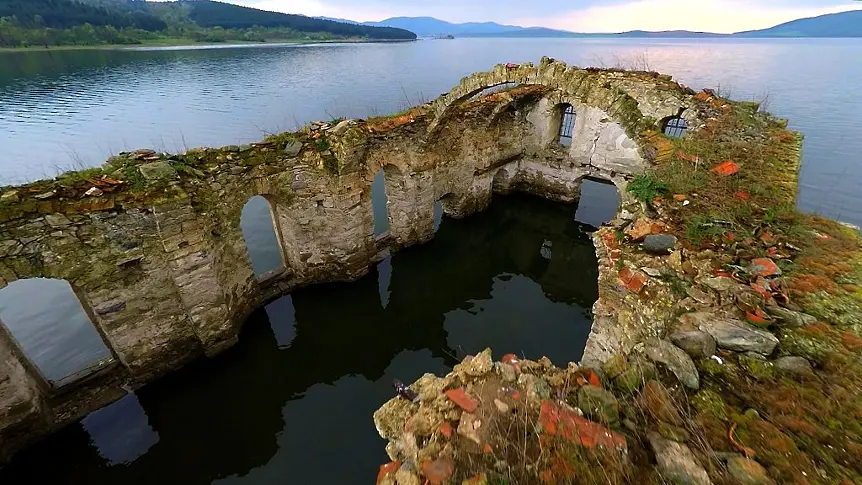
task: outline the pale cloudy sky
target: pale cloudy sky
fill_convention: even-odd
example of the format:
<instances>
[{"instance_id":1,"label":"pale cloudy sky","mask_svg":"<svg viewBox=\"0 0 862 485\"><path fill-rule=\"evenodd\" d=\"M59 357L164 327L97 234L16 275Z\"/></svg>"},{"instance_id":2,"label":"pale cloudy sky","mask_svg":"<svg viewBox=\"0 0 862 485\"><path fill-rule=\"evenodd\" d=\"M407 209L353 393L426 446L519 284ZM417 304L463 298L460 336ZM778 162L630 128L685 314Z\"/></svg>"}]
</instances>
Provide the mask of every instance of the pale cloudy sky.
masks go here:
<instances>
[{"instance_id":1,"label":"pale cloudy sky","mask_svg":"<svg viewBox=\"0 0 862 485\"><path fill-rule=\"evenodd\" d=\"M542 2L521 0L222 0L272 11L344 18L359 21L380 20L396 16L430 16L453 22L489 21L526 26L541 26L581 32L614 32L632 30L667 30L682 29L695 31L732 32L768 27L793 19L862 8L862 2L855 0L546 0Z\"/></svg>"}]
</instances>

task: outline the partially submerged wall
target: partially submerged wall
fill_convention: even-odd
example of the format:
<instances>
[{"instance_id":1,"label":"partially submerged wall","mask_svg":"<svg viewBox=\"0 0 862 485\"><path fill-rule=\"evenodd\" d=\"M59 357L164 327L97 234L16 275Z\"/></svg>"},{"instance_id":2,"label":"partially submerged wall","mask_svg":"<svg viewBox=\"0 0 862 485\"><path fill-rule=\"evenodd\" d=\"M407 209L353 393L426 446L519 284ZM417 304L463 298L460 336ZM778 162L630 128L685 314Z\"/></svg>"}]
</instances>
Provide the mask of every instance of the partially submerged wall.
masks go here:
<instances>
[{"instance_id":1,"label":"partially submerged wall","mask_svg":"<svg viewBox=\"0 0 862 485\"><path fill-rule=\"evenodd\" d=\"M0 196L0 288L17 279L44 277L63 279L71 284L115 359L88 376L58 389L47 383L0 327L0 459L41 434L69 422L123 395L127 386L136 387L201 356L217 354L236 342L241 324L254 308L301 285L354 280L366 274L381 252L424 242L433 238L433 205L442 199L446 215L460 218L487 208L493 192L524 191L561 201L576 201L583 177L608 179L624 190L626 181L649 166L660 151L653 143L660 119L682 113L697 127L691 91L657 74L583 70L544 58L540 65L498 66L491 72L473 75L439 100L396 117L306 127L301 133L275 135L252 145L196 149L176 156L142 150L112 158L100 169L62 175L55 180L5 188ZM254 195L264 196L270 204L284 267L259 278L254 276L240 226L240 215L245 202ZM371 181L380 168L384 168L390 232L375 238L371 202ZM558 145L560 108L565 102L574 106L578 114L571 147ZM470 100L481 90L509 82L519 82L520 87Z\"/></svg>"}]
</instances>

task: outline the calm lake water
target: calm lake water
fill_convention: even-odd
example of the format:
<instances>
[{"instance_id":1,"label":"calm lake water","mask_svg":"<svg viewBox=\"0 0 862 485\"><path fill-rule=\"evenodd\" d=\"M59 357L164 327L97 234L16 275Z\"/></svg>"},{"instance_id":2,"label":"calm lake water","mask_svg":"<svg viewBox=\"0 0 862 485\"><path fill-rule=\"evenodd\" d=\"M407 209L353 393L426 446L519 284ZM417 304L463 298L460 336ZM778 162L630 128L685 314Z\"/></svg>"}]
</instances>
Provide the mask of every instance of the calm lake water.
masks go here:
<instances>
[{"instance_id":1,"label":"calm lake water","mask_svg":"<svg viewBox=\"0 0 862 485\"><path fill-rule=\"evenodd\" d=\"M1 483L314 483L351 483L373 479L377 465L387 459L370 414L392 395L392 378L409 382L426 372L443 373L464 355L492 346L497 356L513 351L535 358L546 355L559 364L580 359L591 320L588 310L596 298L596 261L587 231L613 216L619 198L612 186L585 182L579 206L556 204L523 196L496 197L489 211L460 222L436 216L438 231L433 243L399 253L377 265L376 271L357 283L306 288L258 310L245 326L238 346L216 359L202 361L146 387L53 436L0 471ZM770 111L791 119L791 127L806 134L799 207L862 225L862 93L853 86L862 76L862 43L858 40L697 40L458 39L414 43L177 50L0 53L0 183L17 183L55 175L60 169L98 165L114 152L145 147L174 151L190 147L244 143L318 119L374 116L433 99L455 85L461 77L501 62L536 62L545 54L578 65L642 65L671 74L692 88L717 87L737 98L768 99ZM71 290L64 282L28 281L0 290L0 317L45 376L55 381L110 355ZM241 219L255 272L262 273L281 264L265 200L253 197ZM384 190L379 180L374 185L375 232L386 231Z\"/></svg>"}]
</instances>

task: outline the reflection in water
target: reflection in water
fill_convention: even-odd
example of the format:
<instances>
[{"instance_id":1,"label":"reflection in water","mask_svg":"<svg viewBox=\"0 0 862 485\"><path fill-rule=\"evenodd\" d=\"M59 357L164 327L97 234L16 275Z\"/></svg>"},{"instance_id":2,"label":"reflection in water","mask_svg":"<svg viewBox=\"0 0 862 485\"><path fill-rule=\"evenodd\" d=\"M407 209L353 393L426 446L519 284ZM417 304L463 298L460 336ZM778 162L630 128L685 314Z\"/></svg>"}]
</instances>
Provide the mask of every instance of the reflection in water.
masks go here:
<instances>
[{"instance_id":1,"label":"reflection in water","mask_svg":"<svg viewBox=\"0 0 862 485\"><path fill-rule=\"evenodd\" d=\"M81 421L81 425L90 436L100 455L106 459L110 465L125 464L130 463L142 455L156 443L159 439L158 435L149 424L147 416L135 394L131 393L108 406L90 414Z\"/></svg>"},{"instance_id":2,"label":"reflection in water","mask_svg":"<svg viewBox=\"0 0 862 485\"><path fill-rule=\"evenodd\" d=\"M52 279L34 278L14 281L0 291L0 319L29 359L49 382L60 385L84 376L78 374L106 359L113 357L67 281Z\"/></svg>"},{"instance_id":3,"label":"reflection in water","mask_svg":"<svg viewBox=\"0 0 862 485\"><path fill-rule=\"evenodd\" d=\"M373 411L394 394L390 383L395 377L409 383L427 372L444 373L467 354L492 346L497 356L513 351L535 359L545 354L558 363L580 359L590 324L589 309L597 296L597 265L588 230L593 229L573 220L574 207L517 195L496 198L487 211L463 220L444 218L433 242L396 253L391 257L387 304L380 299L382 269L356 282L310 286L254 312L245 325L238 344L217 358L198 361L137 391L137 398L157 439L144 454L121 466L107 466L134 455L143 445L115 455L103 449L108 438L91 439L93 417L62 431L17 458L0 473L1 483L184 484L358 483L374 479L378 465L388 459L372 422ZM128 421L117 419L116 436L141 436L123 428L143 429L140 412L131 408ZM549 260L541 253L550 241L553 251Z\"/></svg>"},{"instance_id":4,"label":"reflection in water","mask_svg":"<svg viewBox=\"0 0 862 485\"><path fill-rule=\"evenodd\" d=\"M283 266L281 251L273 224L271 208L269 203L263 196L252 196L243 208L240 223L251 261L252 267L257 276L279 268Z\"/></svg>"}]
</instances>

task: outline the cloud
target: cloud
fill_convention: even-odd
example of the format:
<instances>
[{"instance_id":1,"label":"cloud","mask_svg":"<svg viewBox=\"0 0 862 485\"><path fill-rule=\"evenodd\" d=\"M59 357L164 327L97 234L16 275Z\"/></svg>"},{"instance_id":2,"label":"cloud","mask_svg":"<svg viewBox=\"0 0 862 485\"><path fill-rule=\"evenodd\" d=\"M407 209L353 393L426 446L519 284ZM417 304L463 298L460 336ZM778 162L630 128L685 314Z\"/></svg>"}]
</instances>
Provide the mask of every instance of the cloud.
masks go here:
<instances>
[{"instance_id":1,"label":"cloud","mask_svg":"<svg viewBox=\"0 0 862 485\"><path fill-rule=\"evenodd\" d=\"M631 30L691 30L729 33L738 31L764 28L795 19L862 8L859 1L845 0L579 0L546 0L538 16L535 4L521 0L504 1L496 0L429 0L418 2L405 2L401 0L225 0L230 2L267 10L315 16L326 16L361 21L380 20L395 16L431 16L452 22L491 21L527 26L541 26L583 32L615 32Z\"/></svg>"},{"instance_id":2,"label":"cloud","mask_svg":"<svg viewBox=\"0 0 862 485\"><path fill-rule=\"evenodd\" d=\"M859 9L859 3L825 6L789 6L785 3L736 0L701 0L694 2L683 0L638 0L624 4L592 7L567 12L555 18L545 17L518 19L517 23L545 25L554 28L583 32L616 32L632 30L685 30L728 33L765 28L795 19L845 11Z\"/></svg>"}]
</instances>

